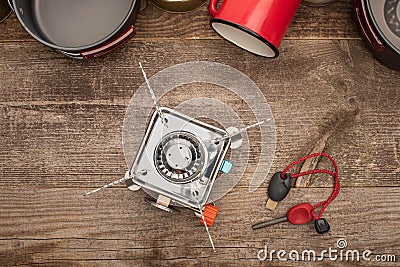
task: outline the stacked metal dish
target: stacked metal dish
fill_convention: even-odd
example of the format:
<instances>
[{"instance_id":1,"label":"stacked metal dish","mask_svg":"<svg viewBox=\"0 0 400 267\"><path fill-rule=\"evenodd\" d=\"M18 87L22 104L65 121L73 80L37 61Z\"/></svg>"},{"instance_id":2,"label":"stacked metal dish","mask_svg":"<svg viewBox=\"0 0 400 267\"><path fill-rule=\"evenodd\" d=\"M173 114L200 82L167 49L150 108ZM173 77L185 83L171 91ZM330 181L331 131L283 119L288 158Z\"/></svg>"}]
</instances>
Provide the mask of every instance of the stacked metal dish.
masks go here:
<instances>
[{"instance_id":1,"label":"stacked metal dish","mask_svg":"<svg viewBox=\"0 0 400 267\"><path fill-rule=\"evenodd\" d=\"M120 0L116 1L100 0L9 0L10 4L14 9L19 21L30 35L40 42L50 47L54 48L71 57L88 59L100 56L112 51L124 43L135 34L135 29L134 25L140 8L140 0Z\"/></svg>"},{"instance_id":2,"label":"stacked metal dish","mask_svg":"<svg viewBox=\"0 0 400 267\"><path fill-rule=\"evenodd\" d=\"M354 8L358 25L364 40L367 42L374 56L385 65L396 70L400 70L400 0L354 0Z\"/></svg>"}]
</instances>

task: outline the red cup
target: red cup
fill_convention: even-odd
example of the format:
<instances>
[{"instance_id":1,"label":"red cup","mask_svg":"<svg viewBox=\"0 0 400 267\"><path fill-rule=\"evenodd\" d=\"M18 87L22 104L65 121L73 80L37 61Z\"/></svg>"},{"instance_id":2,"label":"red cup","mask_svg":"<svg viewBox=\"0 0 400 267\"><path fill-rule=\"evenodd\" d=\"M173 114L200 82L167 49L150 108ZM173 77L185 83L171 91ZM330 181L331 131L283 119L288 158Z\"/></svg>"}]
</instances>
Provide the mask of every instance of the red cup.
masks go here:
<instances>
[{"instance_id":1,"label":"red cup","mask_svg":"<svg viewBox=\"0 0 400 267\"><path fill-rule=\"evenodd\" d=\"M210 0L209 11L212 17L210 24L213 29L224 38L238 46L255 54L266 57L277 57L279 53L278 49L291 22L300 4L301 0L224 0L217 10L218 0Z\"/></svg>"}]
</instances>

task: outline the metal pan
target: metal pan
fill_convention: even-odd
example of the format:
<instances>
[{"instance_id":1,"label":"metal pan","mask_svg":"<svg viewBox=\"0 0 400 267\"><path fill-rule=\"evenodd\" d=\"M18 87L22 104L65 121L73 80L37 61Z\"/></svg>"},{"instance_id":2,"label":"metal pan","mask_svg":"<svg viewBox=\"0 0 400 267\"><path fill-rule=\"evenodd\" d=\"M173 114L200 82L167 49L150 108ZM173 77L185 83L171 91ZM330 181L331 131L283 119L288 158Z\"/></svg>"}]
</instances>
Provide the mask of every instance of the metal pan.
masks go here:
<instances>
[{"instance_id":1,"label":"metal pan","mask_svg":"<svg viewBox=\"0 0 400 267\"><path fill-rule=\"evenodd\" d=\"M69 56L88 59L100 56L109 53L124 43L135 34L135 28L133 24L136 20L140 7L140 0L121 0L115 1L103 0L11 0L10 1L20 22L28 33L37 40L45 45L56 49Z\"/></svg>"}]
</instances>

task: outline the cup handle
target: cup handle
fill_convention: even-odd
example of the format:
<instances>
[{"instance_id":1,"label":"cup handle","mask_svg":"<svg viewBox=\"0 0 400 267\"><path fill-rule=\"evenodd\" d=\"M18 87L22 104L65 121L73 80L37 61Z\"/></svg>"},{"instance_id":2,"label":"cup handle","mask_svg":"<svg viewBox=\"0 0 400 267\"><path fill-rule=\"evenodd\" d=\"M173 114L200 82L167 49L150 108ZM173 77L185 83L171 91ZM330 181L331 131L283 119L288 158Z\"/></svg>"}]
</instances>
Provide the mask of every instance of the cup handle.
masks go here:
<instances>
[{"instance_id":1,"label":"cup handle","mask_svg":"<svg viewBox=\"0 0 400 267\"><path fill-rule=\"evenodd\" d=\"M215 17L216 16L218 12L217 7L217 3L218 5L219 0L210 0L209 8L209 12L212 17Z\"/></svg>"}]
</instances>

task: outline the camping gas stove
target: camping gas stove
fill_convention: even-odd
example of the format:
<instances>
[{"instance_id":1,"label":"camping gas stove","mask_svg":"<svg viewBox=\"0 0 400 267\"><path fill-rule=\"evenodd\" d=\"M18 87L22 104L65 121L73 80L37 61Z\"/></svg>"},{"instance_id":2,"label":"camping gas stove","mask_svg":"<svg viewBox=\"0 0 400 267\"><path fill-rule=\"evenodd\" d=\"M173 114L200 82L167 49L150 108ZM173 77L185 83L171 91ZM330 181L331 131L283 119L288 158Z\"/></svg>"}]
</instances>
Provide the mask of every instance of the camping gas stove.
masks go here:
<instances>
[{"instance_id":1,"label":"camping gas stove","mask_svg":"<svg viewBox=\"0 0 400 267\"><path fill-rule=\"evenodd\" d=\"M229 148L236 149L242 145L242 133L253 127L263 124L265 120L240 129L231 127L226 130L221 129L168 108L158 106L157 100L141 64L139 63L148 88L151 94L154 103L155 109L133 163L123 178L86 193L85 195L89 195L103 189L125 182L130 190L135 191L142 189L152 197L148 202L154 206L168 212L176 211L175 207L184 207L193 210L196 216L200 217L200 221L205 227L214 251L215 249L208 227L212 226L218 212L217 208L209 197L219 173L228 174L232 168L232 163L225 158Z\"/></svg>"},{"instance_id":2,"label":"camping gas stove","mask_svg":"<svg viewBox=\"0 0 400 267\"><path fill-rule=\"evenodd\" d=\"M232 167L231 161L224 159L231 144L231 137L227 131L218 128L187 116L172 109L160 107L159 112L154 112L136 157L127 175L133 178L126 181L128 188L135 191L141 188L155 200L149 202L154 206L169 212L174 212L173 206L182 206L194 210L198 216L203 213L208 226L212 225L218 209L207 202L215 180L220 172L228 174Z\"/></svg>"}]
</instances>

